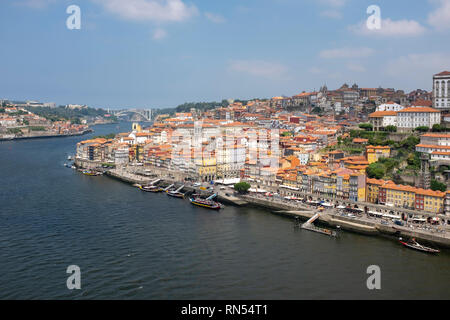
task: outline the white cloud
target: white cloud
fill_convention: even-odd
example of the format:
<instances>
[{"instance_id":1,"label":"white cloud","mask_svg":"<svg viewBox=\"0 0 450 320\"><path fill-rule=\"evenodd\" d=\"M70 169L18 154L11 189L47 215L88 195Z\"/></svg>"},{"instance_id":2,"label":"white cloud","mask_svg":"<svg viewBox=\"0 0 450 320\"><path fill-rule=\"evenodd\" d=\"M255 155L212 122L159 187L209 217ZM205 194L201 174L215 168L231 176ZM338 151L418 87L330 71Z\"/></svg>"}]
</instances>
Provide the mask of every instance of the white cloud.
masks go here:
<instances>
[{"instance_id":1,"label":"white cloud","mask_svg":"<svg viewBox=\"0 0 450 320\"><path fill-rule=\"evenodd\" d=\"M438 30L445 30L450 29L450 0L435 0L434 2L438 3L439 7L428 15L428 23L432 26Z\"/></svg>"},{"instance_id":2,"label":"white cloud","mask_svg":"<svg viewBox=\"0 0 450 320\"><path fill-rule=\"evenodd\" d=\"M357 25L348 27L350 30L358 34L367 36L369 35L373 35L389 37L405 37L420 36L426 32L426 28L416 21L412 20L402 20L394 21L388 18L382 20L381 25L381 29L376 29L372 30L368 29L365 21Z\"/></svg>"},{"instance_id":3,"label":"white cloud","mask_svg":"<svg viewBox=\"0 0 450 320\"><path fill-rule=\"evenodd\" d=\"M364 48L352 48L346 47L348 48L342 48L326 50L321 51L319 55L321 58L328 59L344 59L361 58L371 56L374 52L374 50L370 48L362 47Z\"/></svg>"},{"instance_id":4,"label":"white cloud","mask_svg":"<svg viewBox=\"0 0 450 320\"><path fill-rule=\"evenodd\" d=\"M347 0L320 0L318 1L324 5L334 7L342 7L346 4Z\"/></svg>"},{"instance_id":5,"label":"white cloud","mask_svg":"<svg viewBox=\"0 0 450 320\"><path fill-rule=\"evenodd\" d=\"M224 23L226 21L224 17L220 15L208 12L206 12L205 15L207 19L215 23Z\"/></svg>"},{"instance_id":6,"label":"white cloud","mask_svg":"<svg viewBox=\"0 0 450 320\"><path fill-rule=\"evenodd\" d=\"M425 54L409 54L389 61L386 67L386 74L394 77L396 76L404 79L413 78L417 78L417 75L425 75L425 80L431 83L431 77L432 75L448 69L450 65L450 57L448 54L436 53L427 53Z\"/></svg>"},{"instance_id":7,"label":"white cloud","mask_svg":"<svg viewBox=\"0 0 450 320\"><path fill-rule=\"evenodd\" d=\"M103 6L106 11L115 14L124 19L141 21L164 22L178 22L186 20L197 14L199 10L193 5L187 5L181 0L92 0L95 2Z\"/></svg>"},{"instance_id":8,"label":"white cloud","mask_svg":"<svg viewBox=\"0 0 450 320\"><path fill-rule=\"evenodd\" d=\"M279 63L260 60L235 60L230 63L230 70L241 73L245 73L253 76L257 76L271 78L275 77L278 78L284 76L287 72L287 68L283 65Z\"/></svg>"},{"instance_id":9,"label":"white cloud","mask_svg":"<svg viewBox=\"0 0 450 320\"><path fill-rule=\"evenodd\" d=\"M318 0L318 3L323 6L328 8L327 9L320 12L320 16L335 19L340 19L342 18L342 14L341 10L343 6L347 3L347 0Z\"/></svg>"},{"instance_id":10,"label":"white cloud","mask_svg":"<svg viewBox=\"0 0 450 320\"><path fill-rule=\"evenodd\" d=\"M155 30L153 34L153 39L156 40L160 40L166 37L167 36L167 32L163 29L159 28Z\"/></svg>"},{"instance_id":11,"label":"white cloud","mask_svg":"<svg viewBox=\"0 0 450 320\"><path fill-rule=\"evenodd\" d=\"M366 69L363 65L356 63L349 63L348 62L347 67L350 71L359 72L365 72L366 70Z\"/></svg>"}]
</instances>

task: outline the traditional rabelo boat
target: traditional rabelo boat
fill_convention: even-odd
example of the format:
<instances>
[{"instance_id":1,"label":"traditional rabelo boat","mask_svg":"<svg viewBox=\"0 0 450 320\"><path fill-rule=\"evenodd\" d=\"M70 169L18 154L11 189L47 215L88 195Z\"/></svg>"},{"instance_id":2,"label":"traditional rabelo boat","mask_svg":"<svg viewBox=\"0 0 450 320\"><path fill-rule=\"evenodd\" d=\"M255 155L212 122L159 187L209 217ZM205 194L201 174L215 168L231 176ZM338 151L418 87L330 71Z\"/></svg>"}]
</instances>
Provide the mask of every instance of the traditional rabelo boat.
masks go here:
<instances>
[{"instance_id":1,"label":"traditional rabelo boat","mask_svg":"<svg viewBox=\"0 0 450 320\"><path fill-rule=\"evenodd\" d=\"M434 254L440 253L440 250L435 249L424 246L418 243L414 238L411 240L407 242L403 241L401 237L399 240L399 241L402 245L408 248L419 251L427 253Z\"/></svg>"},{"instance_id":2,"label":"traditional rabelo boat","mask_svg":"<svg viewBox=\"0 0 450 320\"><path fill-rule=\"evenodd\" d=\"M167 195L172 197L179 198L184 198L185 194L181 193L181 191L184 187L184 185L182 186L176 190L168 190L166 191Z\"/></svg>"},{"instance_id":3,"label":"traditional rabelo boat","mask_svg":"<svg viewBox=\"0 0 450 320\"><path fill-rule=\"evenodd\" d=\"M175 191L167 191L167 195L173 197L178 198L182 198L180 199L184 198L185 195L183 193Z\"/></svg>"},{"instance_id":4,"label":"traditional rabelo boat","mask_svg":"<svg viewBox=\"0 0 450 320\"><path fill-rule=\"evenodd\" d=\"M159 187L152 185L148 186L139 186L139 189L142 191L146 192L159 193L163 191L163 189Z\"/></svg>"},{"instance_id":5,"label":"traditional rabelo boat","mask_svg":"<svg viewBox=\"0 0 450 320\"><path fill-rule=\"evenodd\" d=\"M212 200L213 199L218 195L214 195L206 199L203 199L198 196L198 195L194 195L190 197L189 200L191 203L191 204L202 207L214 210L220 210L222 207L223 206L219 203Z\"/></svg>"},{"instance_id":6,"label":"traditional rabelo boat","mask_svg":"<svg viewBox=\"0 0 450 320\"><path fill-rule=\"evenodd\" d=\"M102 174L101 172L97 172L89 170L86 170L82 172L84 175L91 176L101 176Z\"/></svg>"}]
</instances>

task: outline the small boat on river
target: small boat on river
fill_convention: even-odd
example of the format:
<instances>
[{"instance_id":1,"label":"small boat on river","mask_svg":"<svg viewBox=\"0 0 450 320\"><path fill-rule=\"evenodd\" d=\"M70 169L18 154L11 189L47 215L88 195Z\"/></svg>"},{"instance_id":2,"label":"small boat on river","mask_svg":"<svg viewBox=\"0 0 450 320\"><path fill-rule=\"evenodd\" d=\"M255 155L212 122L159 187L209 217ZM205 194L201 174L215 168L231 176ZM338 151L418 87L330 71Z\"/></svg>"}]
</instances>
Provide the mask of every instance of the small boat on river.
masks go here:
<instances>
[{"instance_id":1,"label":"small boat on river","mask_svg":"<svg viewBox=\"0 0 450 320\"><path fill-rule=\"evenodd\" d=\"M180 191L184 188L184 185L182 186L176 190L168 190L166 191L167 195L175 198L179 198L183 199L185 196L185 194Z\"/></svg>"},{"instance_id":2,"label":"small boat on river","mask_svg":"<svg viewBox=\"0 0 450 320\"><path fill-rule=\"evenodd\" d=\"M402 245L406 247L414 250L423 252L431 254L436 254L440 253L440 250L435 249L424 246L420 244L414 239L413 239L410 241L406 242L401 239L403 238L400 238L399 241Z\"/></svg>"},{"instance_id":3,"label":"small boat on river","mask_svg":"<svg viewBox=\"0 0 450 320\"><path fill-rule=\"evenodd\" d=\"M185 195L183 193L174 191L167 191L167 195L171 197L178 198L182 198L180 199L184 198Z\"/></svg>"},{"instance_id":4,"label":"small boat on river","mask_svg":"<svg viewBox=\"0 0 450 320\"><path fill-rule=\"evenodd\" d=\"M99 176L104 175L100 172L97 172L89 170L86 170L82 172L84 175L91 176Z\"/></svg>"},{"instance_id":5,"label":"small boat on river","mask_svg":"<svg viewBox=\"0 0 450 320\"><path fill-rule=\"evenodd\" d=\"M219 203L212 200L213 199L218 195L214 195L206 199L203 199L201 198L197 195L193 195L193 196L189 198L189 200L191 203L191 204L202 207L214 210L218 210L222 209L223 206Z\"/></svg>"},{"instance_id":6,"label":"small boat on river","mask_svg":"<svg viewBox=\"0 0 450 320\"><path fill-rule=\"evenodd\" d=\"M141 186L140 184L139 189L142 191L146 192L159 193L163 191L163 189L159 187L151 185L149 186Z\"/></svg>"}]
</instances>

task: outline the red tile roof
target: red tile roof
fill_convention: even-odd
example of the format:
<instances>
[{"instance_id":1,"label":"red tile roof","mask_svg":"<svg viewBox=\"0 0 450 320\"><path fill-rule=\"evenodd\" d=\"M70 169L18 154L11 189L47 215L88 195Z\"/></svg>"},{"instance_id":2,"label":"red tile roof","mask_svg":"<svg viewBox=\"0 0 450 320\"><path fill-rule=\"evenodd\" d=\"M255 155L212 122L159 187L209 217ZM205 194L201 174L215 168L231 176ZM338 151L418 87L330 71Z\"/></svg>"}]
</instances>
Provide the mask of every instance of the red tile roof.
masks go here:
<instances>
[{"instance_id":1,"label":"red tile roof","mask_svg":"<svg viewBox=\"0 0 450 320\"><path fill-rule=\"evenodd\" d=\"M433 108L427 107L408 107L410 108L406 108L398 112L399 113L412 113L416 112L427 113L440 113L440 111Z\"/></svg>"}]
</instances>

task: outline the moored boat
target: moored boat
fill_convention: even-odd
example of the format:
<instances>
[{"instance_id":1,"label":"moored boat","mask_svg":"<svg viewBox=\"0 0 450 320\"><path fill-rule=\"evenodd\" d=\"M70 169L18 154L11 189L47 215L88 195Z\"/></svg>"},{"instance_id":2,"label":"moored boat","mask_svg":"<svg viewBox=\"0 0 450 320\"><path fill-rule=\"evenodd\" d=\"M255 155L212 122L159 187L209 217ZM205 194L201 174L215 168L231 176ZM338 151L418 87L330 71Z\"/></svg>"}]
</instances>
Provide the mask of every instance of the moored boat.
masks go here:
<instances>
[{"instance_id":1,"label":"moored boat","mask_svg":"<svg viewBox=\"0 0 450 320\"><path fill-rule=\"evenodd\" d=\"M82 172L84 175L91 176L98 176L102 175L102 173L89 170L86 170Z\"/></svg>"},{"instance_id":2,"label":"moored boat","mask_svg":"<svg viewBox=\"0 0 450 320\"><path fill-rule=\"evenodd\" d=\"M163 189L159 187L155 186L151 185L153 186L139 186L139 189L142 191L147 192L158 193L163 191Z\"/></svg>"},{"instance_id":3,"label":"moored boat","mask_svg":"<svg viewBox=\"0 0 450 320\"><path fill-rule=\"evenodd\" d=\"M174 191L167 191L167 195L172 197L179 198L184 198L185 195L183 193Z\"/></svg>"},{"instance_id":4,"label":"moored boat","mask_svg":"<svg viewBox=\"0 0 450 320\"><path fill-rule=\"evenodd\" d=\"M191 203L191 204L202 207L214 210L219 210L223 207L220 204L214 201L206 199L202 199L197 197L193 197L189 198L189 200Z\"/></svg>"},{"instance_id":5,"label":"moored boat","mask_svg":"<svg viewBox=\"0 0 450 320\"><path fill-rule=\"evenodd\" d=\"M166 191L167 195L172 197L179 198L184 198L185 194L180 191L184 188L184 185L175 190L170 190L170 188L166 189Z\"/></svg>"},{"instance_id":6,"label":"moored boat","mask_svg":"<svg viewBox=\"0 0 450 320\"><path fill-rule=\"evenodd\" d=\"M424 246L420 244L414 239L408 242L403 241L401 237L399 240L399 241L402 245L408 248L419 251L427 253L434 254L440 253L440 250L435 249Z\"/></svg>"}]
</instances>

